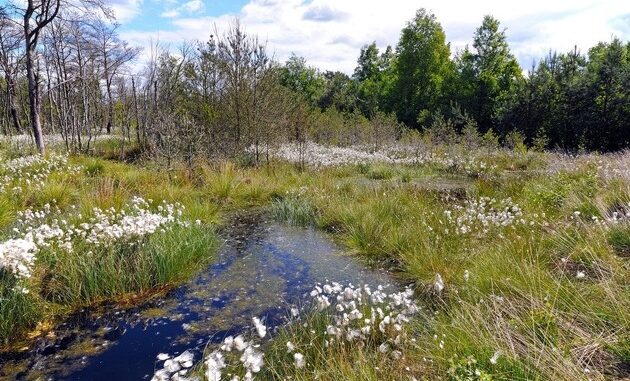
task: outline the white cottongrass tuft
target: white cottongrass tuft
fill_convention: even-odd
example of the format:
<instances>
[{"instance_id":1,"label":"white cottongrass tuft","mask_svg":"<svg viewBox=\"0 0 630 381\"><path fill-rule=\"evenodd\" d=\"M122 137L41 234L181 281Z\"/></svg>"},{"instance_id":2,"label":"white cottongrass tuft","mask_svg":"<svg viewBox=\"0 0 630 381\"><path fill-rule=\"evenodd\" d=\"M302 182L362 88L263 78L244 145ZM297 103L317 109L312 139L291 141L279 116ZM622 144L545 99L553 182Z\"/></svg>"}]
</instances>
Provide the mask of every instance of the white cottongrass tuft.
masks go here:
<instances>
[{"instance_id":1,"label":"white cottongrass tuft","mask_svg":"<svg viewBox=\"0 0 630 381\"><path fill-rule=\"evenodd\" d=\"M37 246L29 239L11 239L0 243L0 269L4 269L10 272L17 278L21 279L30 278L32 269L36 258Z\"/></svg>"},{"instance_id":2,"label":"white cottongrass tuft","mask_svg":"<svg viewBox=\"0 0 630 381\"><path fill-rule=\"evenodd\" d=\"M433 290L434 290L436 294L441 294L445 287L445 285L441 275L438 273L436 273L433 285Z\"/></svg>"},{"instance_id":3,"label":"white cottongrass tuft","mask_svg":"<svg viewBox=\"0 0 630 381\"><path fill-rule=\"evenodd\" d=\"M30 278L37 259L37 253L44 249L55 255L74 252L76 246L89 244L91 248L105 247L112 244L133 244L154 233L165 231L176 225L191 226L188 222L182 220L183 206L179 204L170 204L163 202L152 209L150 202L138 197L133 197L127 206L120 210L112 209L103 210L93 207L93 217L86 218L75 208L64 214L57 208L47 203L41 210L28 209L18 213L18 224L12 231L13 237L0 243L0 269L4 269L21 281ZM20 288L28 292L27 287Z\"/></svg>"},{"instance_id":4,"label":"white cottongrass tuft","mask_svg":"<svg viewBox=\"0 0 630 381\"><path fill-rule=\"evenodd\" d=\"M324 346L352 344L363 348L367 343L375 344L380 354L395 359L403 358L405 345L414 339L408 336L405 328L411 320L420 310L413 298L413 291L409 288L399 292L387 293L382 285L374 289L367 285L357 287L352 285L344 286L336 282L322 285L316 285L311 292L312 303L306 303L304 308L310 308L310 312L325 314L331 322L321 334ZM224 380L252 380L263 368L265 363L260 340L267 337L267 328L258 317L252 317L253 328L248 335L228 336L211 352L205 356L204 363L205 377L210 381L220 380L225 376ZM285 344L293 366L299 369L306 368L309 359L300 349L300 344L288 340ZM166 360L163 369L159 369L154 376L154 381L160 381L164 375L174 376L179 373L169 373L174 368L173 360L183 369L188 366L177 357L172 359L162 356ZM289 320L289 324L303 324L307 328L309 323L303 323L298 320ZM316 330L310 329L311 334L316 334Z\"/></svg>"},{"instance_id":5,"label":"white cottongrass tuft","mask_svg":"<svg viewBox=\"0 0 630 381\"><path fill-rule=\"evenodd\" d=\"M306 363L306 362L303 355L299 353L294 353L294 361L295 367L300 369L305 367Z\"/></svg>"},{"instance_id":6,"label":"white cottongrass tuft","mask_svg":"<svg viewBox=\"0 0 630 381\"><path fill-rule=\"evenodd\" d=\"M266 336L267 330L266 326L262 323L260 319L256 317L253 317L252 320L257 333L260 338L264 338Z\"/></svg>"}]
</instances>

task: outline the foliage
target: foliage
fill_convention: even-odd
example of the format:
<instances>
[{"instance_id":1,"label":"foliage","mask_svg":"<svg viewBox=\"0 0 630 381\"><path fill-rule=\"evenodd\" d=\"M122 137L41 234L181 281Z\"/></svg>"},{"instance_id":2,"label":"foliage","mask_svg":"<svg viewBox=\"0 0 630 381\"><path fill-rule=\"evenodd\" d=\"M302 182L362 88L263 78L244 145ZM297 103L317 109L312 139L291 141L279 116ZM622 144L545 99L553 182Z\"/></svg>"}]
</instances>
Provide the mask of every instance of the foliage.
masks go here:
<instances>
[{"instance_id":1,"label":"foliage","mask_svg":"<svg viewBox=\"0 0 630 381\"><path fill-rule=\"evenodd\" d=\"M444 84L454 73L453 63L450 59L450 48L446 41L445 33L434 15L421 8L402 31L396 50L397 56L394 67L396 77L391 98L399 118L406 125L415 127L425 125L431 112L439 111L444 99Z\"/></svg>"},{"instance_id":2,"label":"foliage","mask_svg":"<svg viewBox=\"0 0 630 381\"><path fill-rule=\"evenodd\" d=\"M499 21L491 16L485 16L481 25L475 32L473 39L473 50L465 49L456 59L459 76L455 93L455 98L474 119L482 132L496 128L494 117L497 102L510 93L522 77L520 67L509 49L505 32L500 30Z\"/></svg>"},{"instance_id":3,"label":"foliage","mask_svg":"<svg viewBox=\"0 0 630 381\"><path fill-rule=\"evenodd\" d=\"M271 211L274 217L279 220L295 226L307 226L312 225L315 221L317 213L310 201L303 196L301 192L292 192L287 194L283 197L272 201L271 206Z\"/></svg>"},{"instance_id":4,"label":"foliage","mask_svg":"<svg viewBox=\"0 0 630 381\"><path fill-rule=\"evenodd\" d=\"M520 83L511 94L505 98L498 110L497 115L504 131L516 129L522 132L529 144L541 137L545 138L547 147L558 147L570 150L581 148L606 151L621 149L628 146L629 135L627 129L630 112L628 106L630 94L630 44L624 44L615 37L610 43L601 43L589 50L588 55L583 55L576 49L566 54L551 54L540 62L529 74L527 81Z\"/></svg>"}]
</instances>

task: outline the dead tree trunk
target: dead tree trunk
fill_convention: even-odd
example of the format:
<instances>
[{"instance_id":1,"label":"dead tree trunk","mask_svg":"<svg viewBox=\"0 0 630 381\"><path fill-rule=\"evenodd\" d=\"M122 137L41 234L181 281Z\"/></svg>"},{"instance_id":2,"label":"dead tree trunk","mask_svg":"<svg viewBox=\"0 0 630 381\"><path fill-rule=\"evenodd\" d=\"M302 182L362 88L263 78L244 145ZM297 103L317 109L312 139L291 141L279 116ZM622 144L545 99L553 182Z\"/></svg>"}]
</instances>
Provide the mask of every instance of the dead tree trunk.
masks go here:
<instances>
[{"instance_id":1,"label":"dead tree trunk","mask_svg":"<svg viewBox=\"0 0 630 381\"><path fill-rule=\"evenodd\" d=\"M38 76L34 67L35 55L36 55L35 44L27 37L26 42L26 62L29 98L30 112L29 112L32 131L37 149L40 154L45 154L45 147L43 137L43 133L40 116L41 112L41 107L39 97L39 89ZM30 33L28 25L28 21L25 21L25 35L29 36Z\"/></svg>"},{"instance_id":2,"label":"dead tree trunk","mask_svg":"<svg viewBox=\"0 0 630 381\"><path fill-rule=\"evenodd\" d=\"M27 0L26 8L24 11L23 23L25 48L25 55L27 74L30 112L29 113L31 126L37 149L40 154L44 154L45 150L41 120L41 107L39 95L39 80L36 66L37 54L36 50L39 36L42 29L57 17L61 4L61 0L44 0L37 2L33 0ZM34 26L30 24L34 20Z\"/></svg>"}]
</instances>

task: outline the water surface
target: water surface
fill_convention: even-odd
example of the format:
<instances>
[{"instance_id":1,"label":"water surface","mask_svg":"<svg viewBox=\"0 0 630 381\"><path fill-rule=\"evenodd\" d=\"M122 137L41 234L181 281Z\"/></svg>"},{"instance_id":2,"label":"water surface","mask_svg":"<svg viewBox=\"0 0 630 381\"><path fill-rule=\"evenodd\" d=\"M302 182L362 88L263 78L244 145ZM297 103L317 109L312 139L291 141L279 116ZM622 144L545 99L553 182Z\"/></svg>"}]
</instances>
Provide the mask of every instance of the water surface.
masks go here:
<instances>
[{"instance_id":1,"label":"water surface","mask_svg":"<svg viewBox=\"0 0 630 381\"><path fill-rule=\"evenodd\" d=\"M104 313L85 311L77 314L56 329L53 337L42 339L29 351L6 355L0 359L0 380L149 380L153 374L157 353L177 354L192 348L196 353L196 360L208 341L220 342L228 334L237 334L250 324L252 316L264 317L268 326L275 327L282 323L288 307L301 301L316 282L335 281L346 283L378 285L392 283L385 272L368 269L354 258L347 255L323 233L310 228L295 228L272 222L260 214L247 214L236 217L231 224L223 229L224 243L218 251L216 260L194 279L159 299L129 310L110 309Z\"/></svg>"}]
</instances>

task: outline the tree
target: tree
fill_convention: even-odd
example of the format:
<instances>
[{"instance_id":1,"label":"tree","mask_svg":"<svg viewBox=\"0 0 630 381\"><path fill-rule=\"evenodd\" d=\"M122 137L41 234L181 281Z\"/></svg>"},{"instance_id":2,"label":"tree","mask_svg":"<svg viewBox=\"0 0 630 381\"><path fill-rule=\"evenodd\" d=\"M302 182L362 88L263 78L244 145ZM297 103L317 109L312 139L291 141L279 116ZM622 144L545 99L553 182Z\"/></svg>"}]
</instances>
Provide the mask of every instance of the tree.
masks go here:
<instances>
[{"instance_id":1,"label":"tree","mask_svg":"<svg viewBox=\"0 0 630 381\"><path fill-rule=\"evenodd\" d=\"M379 52L375 42L362 47L353 76L354 79L360 82L376 77L381 71Z\"/></svg>"},{"instance_id":2,"label":"tree","mask_svg":"<svg viewBox=\"0 0 630 381\"><path fill-rule=\"evenodd\" d=\"M38 151L43 155L45 148L43 138L43 134L40 117L41 110L39 88L39 74L37 73L36 64L37 55L36 50L40 32L52 21L56 18L61 8L61 0L43 0L39 1L31 0L27 0L27 6L23 13L23 23L25 42L27 77L29 89L29 98L31 126Z\"/></svg>"},{"instance_id":3,"label":"tree","mask_svg":"<svg viewBox=\"0 0 630 381\"><path fill-rule=\"evenodd\" d=\"M234 150L238 151L249 144L255 128L253 111L256 107L258 87L261 73L269 68L270 61L266 53L265 46L258 41L257 37L249 37L237 20L219 41L217 51L220 72L224 79L223 93L226 101L223 110L226 124L231 126L231 132Z\"/></svg>"},{"instance_id":4,"label":"tree","mask_svg":"<svg viewBox=\"0 0 630 381\"><path fill-rule=\"evenodd\" d=\"M584 149L608 151L622 149L630 144L629 122L630 118L630 44L623 44L619 39L614 39L609 43L601 43L590 49L587 56L581 54L576 48L565 54L552 53L541 61L504 101L500 102L497 109L497 122L501 124L503 131L517 130L523 134L527 143L531 144L545 142L548 147L557 147L570 151Z\"/></svg>"},{"instance_id":5,"label":"tree","mask_svg":"<svg viewBox=\"0 0 630 381\"><path fill-rule=\"evenodd\" d=\"M82 5L91 10L99 9L109 16L109 12L100 0L26 0L25 2L15 1L11 7L17 18L21 20L24 34L25 56L26 71L28 84L30 122L37 149L42 155L45 150L41 120L40 77L37 63L38 57L37 48L41 32L58 16L62 8L77 8Z\"/></svg>"},{"instance_id":6,"label":"tree","mask_svg":"<svg viewBox=\"0 0 630 381\"><path fill-rule=\"evenodd\" d=\"M121 40L117 32L119 24L111 24L100 19L89 24L89 37L93 40L93 44L98 47L98 58L99 62L102 67L102 77L105 83L105 87L108 105L106 123L106 131L109 135L112 130L112 125L114 117L114 105L112 93L112 85L115 77L124 65L136 58L141 49L129 47L127 43Z\"/></svg>"},{"instance_id":7,"label":"tree","mask_svg":"<svg viewBox=\"0 0 630 381\"><path fill-rule=\"evenodd\" d=\"M315 68L307 66L306 61L303 57L292 55L281 68L280 80L283 85L300 95L308 102L312 105L317 105L325 90L325 80L322 74Z\"/></svg>"},{"instance_id":8,"label":"tree","mask_svg":"<svg viewBox=\"0 0 630 381\"><path fill-rule=\"evenodd\" d=\"M429 13L425 9L421 9L416 12L415 18L402 30L399 42L397 46L397 57L394 67L395 76L392 92L392 104L400 120L409 126L417 127L426 123L430 114L445 107L446 102L443 86L446 80L454 74L454 68L450 58L450 48L446 41L445 33L433 14Z\"/></svg>"},{"instance_id":9,"label":"tree","mask_svg":"<svg viewBox=\"0 0 630 381\"><path fill-rule=\"evenodd\" d=\"M592 94L592 103L595 107L588 138L594 149L617 150L630 145L630 42L624 45L618 38L614 38L610 43L600 43L588 51L589 61L587 66L589 87Z\"/></svg>"},{"instance_id":10,"label":"tree","mask_svg":"<svg viewBox=\"0 0 630 381\"><path fill-rule=\"evenodd\" d=\"M4 9L0 9L0 69L3 73L6 87L6 104L14 130L18 133L22 132L21 124L16 99L16 89L18 80L18 76L23 58L22 50L20 48L22 41L21 39L22 33L8 17L4 11Z\"/></svg>"},{"instance_id":11,"label":"tree","mask_svg":"<svg viewBox=\"0 0 630 381\"><path fill-rule=\"evenodd\" d=\"M500 30L500 22L491 16L485 16L481 26L476 30L473 40L473 50L466 48L457 59L458 72L460 77L456 91L455 97L463 106L466 111L472 115L482 130L495 129L494 117L499 100L511 92L522 78L521 70L515 57L511 54L504 30Z\"/></svg>"},{"instance_id":12,"label":"tree","mask_svg":"<svg viewBox=\"0 0 630 381\"><path fill-rule=\"evenodd\" d=\"M361 50L353 76L357 84L357 105L366 117L371 118L375 116L379 110L387 108L387 92L389 88L393 58L392 48L389 45L381 55L374 41L372 44L364 46Z\"/></svg>"},{"instance_id":13,"label":"tree","mask_svg":"<svg viewBox=\"0 0 630 381\"><path fill-rule=\"evenodd\" d=\"M328 71L324 73L325 83L324 92L318 102L318 106L323 110L333 107L343 112L350 112L354 111L356 103L356 82L351 79L347 74L337 71Z\"/></svg>"}]
</instances>

